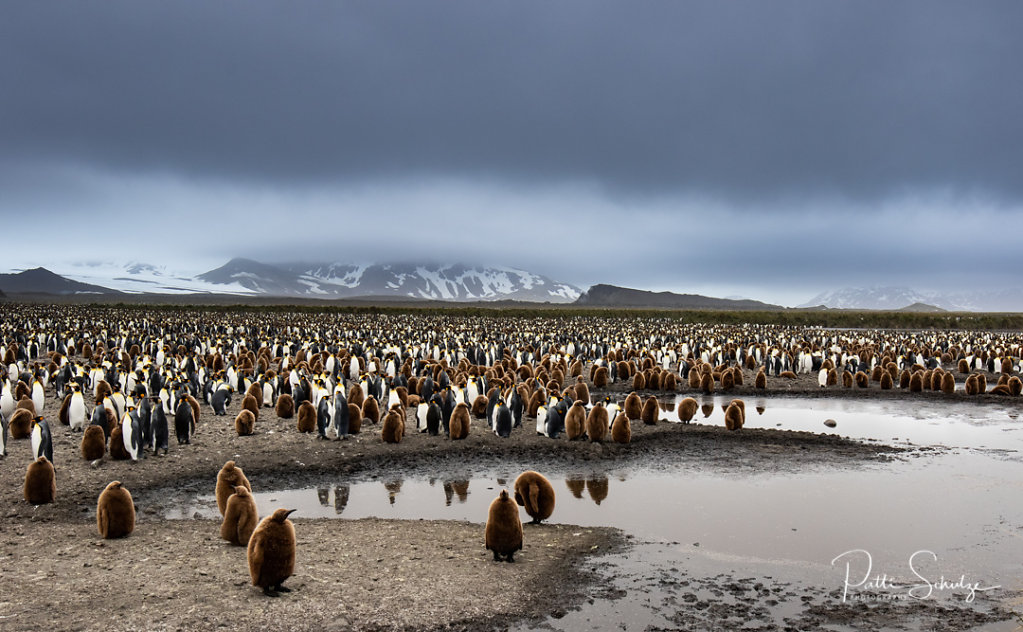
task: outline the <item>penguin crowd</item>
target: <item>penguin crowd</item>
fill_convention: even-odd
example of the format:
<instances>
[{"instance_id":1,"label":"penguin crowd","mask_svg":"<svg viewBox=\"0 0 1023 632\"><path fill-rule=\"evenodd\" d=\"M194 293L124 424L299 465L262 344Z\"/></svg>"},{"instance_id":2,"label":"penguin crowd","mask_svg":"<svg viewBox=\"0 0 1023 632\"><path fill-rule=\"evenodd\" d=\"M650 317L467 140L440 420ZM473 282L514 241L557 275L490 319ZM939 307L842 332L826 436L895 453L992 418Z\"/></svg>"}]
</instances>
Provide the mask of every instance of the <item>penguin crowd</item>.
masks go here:
<instances>
[{"instance_id":1,"label":"penguin crowd","mask_svg":"<svg viewBox=\"0 0 1023 632\"><path fill-rule=\"evenodd\" d=\"M420 433L429 441L461 441L477 433L491 433L501 441L532 433L552 440L631 443L634 423L658 424L660 393L754 393L795 380L822 389L860 389L953 397L1020 396L1023 335L1013 332L842 330L760 325L692 325L671 319L461 316L436 314L154 310L67 306L1 306L0 315L0 455L6 463L25 457L24 499L34 505L56 502L57 485L53 448L53 430L78 437L82 462L116 458L147 467L177 450L202 450L199 440L204 424L233 422L239 442L259 432L268 414L285 420L303 440L346 442L371 430L380 442L399 446L407 433ZM252 583L270 596L289 591L283 584L295 569L295 529L287 509L259 519L248 478L232 460L217 474L216 495L223 539L246 550ZM510 563L524 545L518 506L538 525L554 513L554 489L543 475L529 470L491 503L485 533L485 548ZM135 511L130 492L115 480L99 493L96 527L103 538L125 537L134 529ZM735 398L725 408L724 427L740 434L745 421L745 402ZM687 396L678 405L678 419L687 425L697 415L697 400Z\"/></svg>"}]
</instances>

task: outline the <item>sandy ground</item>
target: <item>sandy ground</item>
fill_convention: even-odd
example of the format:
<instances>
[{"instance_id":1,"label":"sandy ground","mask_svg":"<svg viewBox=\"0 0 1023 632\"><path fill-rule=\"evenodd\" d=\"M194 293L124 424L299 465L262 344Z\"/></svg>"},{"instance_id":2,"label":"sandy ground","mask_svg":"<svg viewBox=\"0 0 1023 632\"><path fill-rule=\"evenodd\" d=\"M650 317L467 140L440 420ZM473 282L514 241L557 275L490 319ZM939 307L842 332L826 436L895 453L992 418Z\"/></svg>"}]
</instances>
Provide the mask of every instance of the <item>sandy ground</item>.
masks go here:
<instances>
[{"instance_id":1,"label":"sandy ground","mask_svg":"<svg viewBox=\"0 0 1023 632\"><path fill-rule=\"evenodd\" d=\"M507 439L497 438L477 419L468 439L457 442L416 433L413 412L408 410L406 439L398 445L383 444L376 426L345 442L321 441L295 430L294 420L278 420L272 409L262 409L255 436L237 437L232 424L242 398L235 397L227 417L215 417L205 404L192 446L177 446L172 436L170 455L133 462L105 460L90 464L79 457L80 434L58 424L51 392L44 411L53 429L57 487L56 504L33 507L22 499L22 482L30 451L29 441L14 442L0 465L0 551L5 589L0 597L0 627L6 630L67 629L84 630L186 629L239 626L248 629L495 629L515 624L540 625L549 617L558 618L596 594L614 598L615 590L599 585L592 559L606 553L628 554L627 538L615 529L527 525L525 546L514 565L494 563L483 547L483 514L476 523L385 520L306 520L294 514L299 547L296 574L287 584L296 591L271 600L249 584L244 550L219 540L219 523L207 520L165 520L163 516L175 494L212 493L219 468L231 458L243 467L257 490L300 486L325 476L424 475L441 468L459 467L472 471L518 463L541 471L684 461L699 468L797 469L817 464L840 467L910 456L905 448L851 441L832 434L750 429L732 434L717 426L634 423L631 445L570 442L537 437L529 419ZM133 494L140 515L135 533L122 541L102 541L95 532L95 503L100 492L111 480L121 480ZM767 394L791 393L825 397L877 397L960 398L966 396L864 389L818 388L812 376L793 381L771 378ZM674 626L713 628L715 605L712 595L696 620L681 603ZM839 611L812 602L803 611L812 629ZM745 385L732 392L736 397L751 397L762 392ZM620 397L630 388L615 384L607 393ZM674 395L658 392L664 403Z\"/></svg>"}]
</instances>

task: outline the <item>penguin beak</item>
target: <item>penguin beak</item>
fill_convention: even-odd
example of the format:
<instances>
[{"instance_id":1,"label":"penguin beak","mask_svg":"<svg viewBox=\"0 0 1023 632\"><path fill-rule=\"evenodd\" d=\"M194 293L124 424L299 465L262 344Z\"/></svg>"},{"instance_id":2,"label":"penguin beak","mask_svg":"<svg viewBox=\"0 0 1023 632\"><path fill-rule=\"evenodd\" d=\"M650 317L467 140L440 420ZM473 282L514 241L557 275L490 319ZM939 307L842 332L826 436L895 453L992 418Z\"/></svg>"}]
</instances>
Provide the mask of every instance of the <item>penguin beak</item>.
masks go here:
<instances>
[{"instance_id":1,"label":"penguin beak","mask_svg":"<svg viewBox=\"0 0 1023 632\"><path fill-rule=\"evenodd\" d=\"M285 518L289 517L290 515L296 511L298 510L296 509L291 509L285 514Z\"/></svg>"}]
</instances>

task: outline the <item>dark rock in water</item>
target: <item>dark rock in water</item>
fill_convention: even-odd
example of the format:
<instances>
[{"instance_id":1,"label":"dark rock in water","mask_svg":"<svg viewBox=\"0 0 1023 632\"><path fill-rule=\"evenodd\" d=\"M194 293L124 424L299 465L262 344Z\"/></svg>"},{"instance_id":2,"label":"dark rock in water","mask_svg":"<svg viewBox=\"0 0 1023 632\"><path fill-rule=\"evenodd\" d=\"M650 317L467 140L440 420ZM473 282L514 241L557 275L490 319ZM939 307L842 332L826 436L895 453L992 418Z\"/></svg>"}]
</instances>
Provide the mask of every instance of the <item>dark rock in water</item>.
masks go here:
<instances>
[{"instance_id":1,"label":"dark rock in water","mask_svg":"<svg viewBox=\"0 0 1023 632\"><path fill-rule=\"evenodd\" d=\"M833 428L837 426L837 422L833 419L828 419L823 422L825 426L830 427L828 428Z\"/></svg>"}]
</instances>

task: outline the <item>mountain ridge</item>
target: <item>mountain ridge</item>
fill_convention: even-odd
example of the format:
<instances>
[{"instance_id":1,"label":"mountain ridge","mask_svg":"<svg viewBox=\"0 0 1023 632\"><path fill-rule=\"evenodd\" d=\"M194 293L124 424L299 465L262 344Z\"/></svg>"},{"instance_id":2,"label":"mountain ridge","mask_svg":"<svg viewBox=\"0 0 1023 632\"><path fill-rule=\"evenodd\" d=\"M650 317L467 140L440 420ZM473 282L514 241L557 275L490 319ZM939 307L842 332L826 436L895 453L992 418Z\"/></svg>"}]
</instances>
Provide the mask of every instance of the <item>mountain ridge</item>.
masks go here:
<instances>
[{"instance_id":1,"label":"mountain ridge","mask_svg":"<svg viewBox=\"0 0 1023 632\"><path fill-rule=\"evenodd\" d=\"M578 298L574 304L582 306L623 307L646 307L680 309L700 309L750 311L768 310L772 311L785 309L784 307L750 299L729 299L710 297L694 294L679 294L671 292L655 292L604 284L598 284L591 287Z\"/></svg>"}]
</instances>

